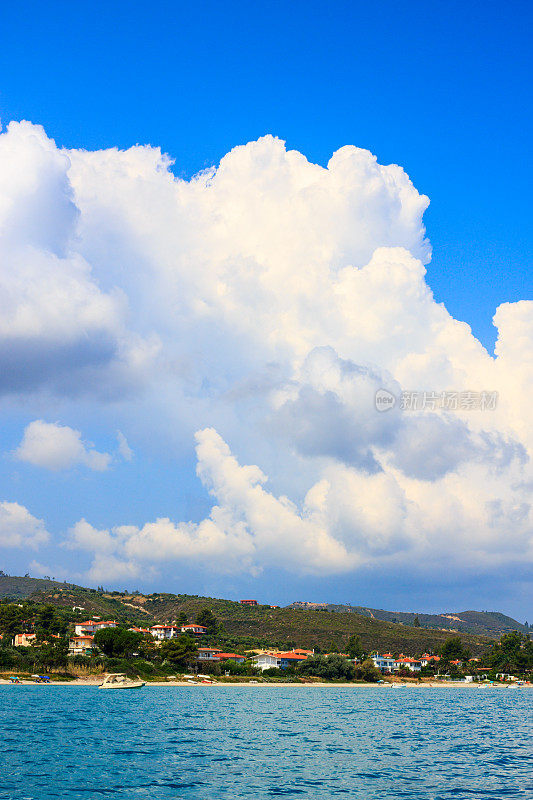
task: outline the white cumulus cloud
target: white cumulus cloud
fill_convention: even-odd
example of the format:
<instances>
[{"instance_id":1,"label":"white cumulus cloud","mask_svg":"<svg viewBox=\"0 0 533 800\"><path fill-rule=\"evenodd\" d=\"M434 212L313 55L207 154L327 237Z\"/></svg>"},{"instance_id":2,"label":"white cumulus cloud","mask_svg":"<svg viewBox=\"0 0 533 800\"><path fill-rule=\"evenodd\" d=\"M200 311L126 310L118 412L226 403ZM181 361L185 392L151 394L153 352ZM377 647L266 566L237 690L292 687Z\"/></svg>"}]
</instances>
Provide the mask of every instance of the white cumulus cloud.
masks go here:
<instances>
[{"instance_id":1,"label":"white cumulus cloud","mask_svg":"<svg viewBox=\"0 0 533 800\"><path fill-rule=\"evenodd\" d=\"M25 547L35 548L48 542L50 537L45 527L44 522L31 514L28 509L18 503L2 501L0 505L0 547L18 548Z\"/></svg>"},{"instance_id":2,"label":"white cumulus cloud","mask_svg":"<svg viewBox=\"0 0 533 800\"><path fill-rule=\"evenodd\" d=\"M422 219L428 204L399 165L380 165L370 152L349 145L334 153L326 167L318 166L270 135L231 150L216 167L185 181L173 176L170 159L152 146L100 151L60 150L39 126L15 122L0 138L0 393L40 409L44 396L73 404L80 397L96 416L113 402L113 430L134 420L155 455L182 454L197 433L197 473L215 500L211 513L197 523L163 518L145 524L93 529L90 521L74 526L68 541L94 556L93 577L112 567L143 575L143 569L174 560L232 570L277 567L320 574L353 570L365 565L438 571L446 561L457 570L497 570L533 562L531 498L533 425L528 403L533 391L533 302L503 303L494 313L498 336L494 356L488 353L465 324L436 302L425 278L431 250ZM17 456L57 470L77 463L103 470L110 457L83 443L78 430L36 421L27 428ZM493 410L439 409L375 411L374 396L381 387L391 392L498 392L498 403ZM132 456L128 442L118 433L119 452L126 461Z\"/></svg>"},{"instance_id":3,"label":"white cumulus cloud","mask_svg":"<svg viewBox=\"0 0 533 800\"><path fill-rule=\"evenodd\" d=\"M51 470L65 470L77 465L83 465L94 471L105 471L109 467L111 460L111 455L96 451L90 444L83 441L81 437L81 432L57 423L49 423L42 420L35 420L26 427L21 443L15 452L15 456L18 460Z\"/></svg>"}]
</instances>

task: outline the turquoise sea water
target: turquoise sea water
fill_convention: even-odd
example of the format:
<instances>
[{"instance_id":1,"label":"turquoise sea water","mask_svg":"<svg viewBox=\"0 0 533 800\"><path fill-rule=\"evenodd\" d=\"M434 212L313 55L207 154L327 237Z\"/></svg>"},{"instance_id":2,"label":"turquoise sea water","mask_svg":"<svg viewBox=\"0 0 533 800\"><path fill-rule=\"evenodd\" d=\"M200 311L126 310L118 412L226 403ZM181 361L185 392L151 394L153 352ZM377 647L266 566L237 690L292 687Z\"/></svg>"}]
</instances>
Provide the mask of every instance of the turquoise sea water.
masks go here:
<instances>
[{"instance_id":1,"label":"turquoise sea water","mask_svg":"<svg viewBox=\"0 0 533 800\"><path fill-rule=\"evenodd\" d=\"M131 800L214 800L279 797L321 799L339 796L364 800L475 800L517 798L533 799L532 721L533 689L444 689L200 687L145 688L138 691L101 692L92 687L0 686L0 800L33 800L105 798Z\"/></svg>"}]
</instances>

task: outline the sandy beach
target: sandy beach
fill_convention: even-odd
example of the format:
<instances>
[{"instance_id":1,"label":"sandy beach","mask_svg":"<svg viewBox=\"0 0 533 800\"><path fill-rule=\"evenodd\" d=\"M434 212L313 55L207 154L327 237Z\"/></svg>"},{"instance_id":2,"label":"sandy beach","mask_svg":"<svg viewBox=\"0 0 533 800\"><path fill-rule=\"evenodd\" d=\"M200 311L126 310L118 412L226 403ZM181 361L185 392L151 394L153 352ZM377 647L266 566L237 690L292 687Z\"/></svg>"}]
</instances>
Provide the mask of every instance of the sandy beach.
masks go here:
<instances>
[{"instance_id":1,"label":"sandy beach","mask_svg":"<svg viewBox=\"0 0 533 800\"><path fill-rule=\"evenodd\" d=\"M189 688L199 686L203 688L248 687L252 689L265 688L349 688L357 689L378 688L385 690L392 690L400 688L416 689L433 688L451 688L470 689L493 688L501 689L516 688L532 688L533 684L525 684L515 687L511 684L486 684L470 682L411 682L407 683L391 682L386 682L382 684L368 683L307 682L297 683L269 682L220 682L206 683L175 680L176 681L152 681L145 684L146 688L155 687L182 687ZM71 681L51 681L47 683L39 683L29 680L23 680L18 684L13 684L8 680L0 678L0 685L44 687L48 686L61 687L96 687L103 681L103 676L79 679Z\"/></svg>"}]
</instances>

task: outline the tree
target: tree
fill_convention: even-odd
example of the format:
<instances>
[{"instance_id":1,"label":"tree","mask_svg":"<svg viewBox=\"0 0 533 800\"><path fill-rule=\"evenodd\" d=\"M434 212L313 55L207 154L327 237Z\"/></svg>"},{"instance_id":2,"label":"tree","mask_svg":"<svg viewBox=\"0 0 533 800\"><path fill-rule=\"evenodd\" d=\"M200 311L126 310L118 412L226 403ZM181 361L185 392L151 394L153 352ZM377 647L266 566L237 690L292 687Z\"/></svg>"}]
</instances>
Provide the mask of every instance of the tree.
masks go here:
<instances>
[{"instance_id":1,"label":"tree","mask_svg":"<svg viewBox=\"0 0 533 800\"><path fill-rule=\"evenodd\" d=\"M67 665L68 641L66 637L47 642L35 651L35 664L45 669L55 667L63 667Z\"/></svg>"},{"instance_id":2,"label":"tree","mask_svg":"<svg viewBox=\"0 0 533 800\"><path fill-rule=\"evenodd\" d=\"M420 623L418 615L415 615L415 616L413 624L414 627L420 627Z\"/></svg>"},{"instance_id":3,"label":"tree","mask_svg":"<svg viewBox=\"0 0 533 800\"><path fill-rule=\"evenodd\" d=\"M35 629L37 641L44 641L56 634L65 634L67 627L66 622L60 618L54 606L49 604L42 607L36 615L35 624Z\"/></svg>"},{"instance_id":4,"label":"tree","mask_svg":"<svg viewBox=\"0 0 533 800\"><path fill-rule=\"evenodd\" d=\"M187 614L183 611L182 611L178 614L177 619L177 624L181 626L181 625L185 625L188 623L188 619Z\"/></svg>"},{"instance_id":5,"label":"tree","mask_svg":"<svg viewBox=\"0 0 533 800\"><path fill-rule=\"evenodd\" d=\"M382 678L381 673L374 664L373 659L366 659L360 666L355 667L355 676L365 681L373 683L376 682Z\"/></svg>"},{"instance_id":6,"label":"tree","mask_svg":"<svg viewBox=\"0 0 533 800\"><path fill-rule=\"evenodd\" d=\"M347 648L348 653L352 659L362 660L364 653L359 636L355 634L349 637Z\"/></svg>"},{"instance_id":7,"label":"tree","mask_svg":"<svg viewBox=\"0 0 533 800\"><path fill-rule=\"evenodd\" d=\"M23 632L25 617L26 619L27 609L21 608L16 604L11 603L0 605L0 630L3 635L3 643L11 642L15 634Z\"/></svg>"},{"instance_id":8,"label":"tree","mask_svg":"<svg viewBox=\"0 0 533 800\"><path fill-rule=\"evenodd\" d=\"M94 637L94 643L107 657L131 657L133 653L139 650L143 637L140 633L123 628L118 627L116 628L105 628L96 631Z\"/></svg>"},{"instance_id":9,"label":"tree","mask_svg":"<svg viewBox=\"0 0 533 800\"><path fill-rule=\"evenodd\" d=\"M517 673L524 674L533 670L533 643L528 635L523 635L515 631L502 635L499 643L494 645L489 656L489 662L493 671L511 674Z\"/></svg>"},{"instance_id":10,"label":"tree","mask_svg":"<svg viewBox=\"0 0 533 800\"><path fill-rule=\"evenodd\" d=\"M309 658L298 665L298 673L320 677L326 680L353 680L355 673L353 664L344 657L336 653L335 654L310 656Z\"/></svg>"},{"instance_id":11,"label":"tree","mask_svg":"<svg viewBox=\"0 0 533 800\"><path fill-rule=\"evenodd\" d=\"M470 652L464 648L460 637L449 637L444 643L440 649L439 654L444 662L448 663L452 660L457 660L466 661L470 656Z\"/></svg>"},{"instance_id":12,"label":"tree","mask_svg":"<svg viewBox=\"0 0 533 800\"><path fill-rule=\"evenodd\" d=\"M186 635L181 635L174 639L167 640L162 643L160 650L162 659L171 663L173 667L184 668L188 667L198 656L198 652L196 642L190 637Z\"/></svg>"},{"instance_id":13,"label":"tree","mask_svg":"<svg viewBox=\"0 0 533 800\"><path fill-rule=\"evenodd\" d=\"M198 614L196 618L196 623L207 628L207 634L216 635L221 630L221 624L209 608L205 607Z\"/></svg>"}]
</instances>

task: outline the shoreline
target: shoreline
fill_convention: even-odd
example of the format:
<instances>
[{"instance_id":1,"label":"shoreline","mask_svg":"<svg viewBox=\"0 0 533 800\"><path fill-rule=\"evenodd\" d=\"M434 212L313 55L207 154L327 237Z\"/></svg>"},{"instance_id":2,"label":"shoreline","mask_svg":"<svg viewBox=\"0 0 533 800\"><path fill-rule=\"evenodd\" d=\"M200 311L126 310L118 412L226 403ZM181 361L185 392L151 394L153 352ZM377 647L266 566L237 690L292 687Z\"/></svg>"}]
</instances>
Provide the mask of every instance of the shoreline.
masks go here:
<instances>
[{"instance_id":1,"label":"shoreline","mask_svg":"<svg viewBox=\"0 0 533 800\"><path fill-rule=\"evenodd\" d=\"M533 688L533 684L489 684L469 682L462 683L458 682L390 683L379 684L375 683L349 683L323 682L301 683L265 682L217 682L206 684L199 682L177 681L154 681L146 682L144 688L154 687L159 688L165 687L172 688L180 687L189 688L200 687L208 689L213 688L237 687L264 688L350 688L355 689L378 688L382 689L405 688L411 689L438 688L450 688L471 689L492 688L499 689L518 688L522 689ZM36 683L35 681L23 680L18 684L12 684L8 680L0 679L0 686L6 686L63 687L97 687L103 679L103 675L100 679L81 679L70 681L50 681L50 683Z\"/></svg>"}]
</instances>

